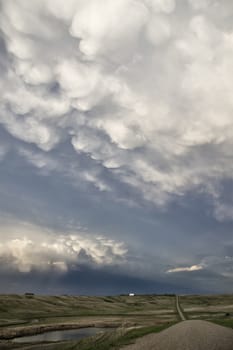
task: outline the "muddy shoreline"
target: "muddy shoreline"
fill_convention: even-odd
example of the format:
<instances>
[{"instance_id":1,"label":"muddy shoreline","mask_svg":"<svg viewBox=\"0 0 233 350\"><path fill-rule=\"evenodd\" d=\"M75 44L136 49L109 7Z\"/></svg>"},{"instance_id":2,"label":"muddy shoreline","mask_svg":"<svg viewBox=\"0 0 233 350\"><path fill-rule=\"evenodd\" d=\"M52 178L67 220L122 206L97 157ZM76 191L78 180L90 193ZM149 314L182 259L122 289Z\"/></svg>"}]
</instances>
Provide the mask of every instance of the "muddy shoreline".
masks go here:
<instances>
[{"instance_id":1,"label":"muddy shoreline","mask_svg":"<svg viewBox=\"0 0 233 350\"><path fill-rule=\"evenodd\" d=\"M115 328L119 327L123 324L119 322L103 322L99 322L77 323L64 323L58 324L30 326L10 328L0 329L0 340L10 340L14 338L19 337L35 335L52 331L70 330L75 329L95 327L104 328Z\"/></svg>"}]
</instances>

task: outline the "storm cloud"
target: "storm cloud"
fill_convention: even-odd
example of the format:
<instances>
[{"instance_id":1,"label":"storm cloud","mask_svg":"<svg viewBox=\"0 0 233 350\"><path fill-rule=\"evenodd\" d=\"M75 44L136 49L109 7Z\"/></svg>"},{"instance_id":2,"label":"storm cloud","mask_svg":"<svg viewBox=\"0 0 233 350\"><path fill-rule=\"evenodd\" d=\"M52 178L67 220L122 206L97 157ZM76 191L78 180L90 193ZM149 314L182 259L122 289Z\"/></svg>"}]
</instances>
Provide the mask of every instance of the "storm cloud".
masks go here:
<instances>
[{"instance_id":1,"label":"storm cloud","mask_svg":"<svg viewBox=\"0 0 233 350\"><path fill-rule=\"evenodd\" d=\"M191 283L192 275L207 271L227 280L232 277L231 256L225 252L233 247L232 231L233 129L232 107L233 75L233 29L231 21L233 6L228 0L189 1L161 0L66 0L9 0L0 2L0 144L1 188L0 210L2 215L0 257L5 269L13 269L30 273L31 269L54 269L65 274L81 263L93 268L100 265L126 275L151 280L161 279L169 284L174 275L185 272L177 287ZM218 278L212 289L217 289ZM5 232L5 221L9 230Z\"/></svg>"}]
</instances>

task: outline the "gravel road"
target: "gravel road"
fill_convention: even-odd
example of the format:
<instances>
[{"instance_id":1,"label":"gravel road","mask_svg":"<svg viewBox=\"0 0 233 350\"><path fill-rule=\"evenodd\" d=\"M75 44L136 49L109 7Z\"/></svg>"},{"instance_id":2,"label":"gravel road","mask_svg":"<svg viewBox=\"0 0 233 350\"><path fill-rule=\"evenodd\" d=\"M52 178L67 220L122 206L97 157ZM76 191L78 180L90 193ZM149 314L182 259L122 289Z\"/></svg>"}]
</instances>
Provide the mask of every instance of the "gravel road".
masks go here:
<instances>
[{"instance_id":1,"label":"gravel road","mask_svg":"<svg viewBox=\"0 0 233 350\"><path fill-rule=\"evenodd\" d=\"M179 323L157 334L151 334L138 339L135 344L124 347L122 350L143 350L141 349L150 350L233 350L233 330L229 328L223 327L206 321L196 320L188 320Z\"/></svg>"}]
</instances>

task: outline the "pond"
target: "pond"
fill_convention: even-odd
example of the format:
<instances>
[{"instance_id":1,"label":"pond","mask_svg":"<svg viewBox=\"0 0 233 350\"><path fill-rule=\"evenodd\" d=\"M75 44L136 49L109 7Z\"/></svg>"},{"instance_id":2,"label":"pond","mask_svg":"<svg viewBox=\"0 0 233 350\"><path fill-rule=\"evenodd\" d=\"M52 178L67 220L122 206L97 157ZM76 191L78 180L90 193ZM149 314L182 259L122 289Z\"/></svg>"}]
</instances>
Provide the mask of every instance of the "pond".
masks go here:
<instances>
[{"instance_id":1,"label":"pond","mask_svg":"<svg viewBox=\"0 0 233 350\"><path fill-rule=\"evenodd\" d=\"M22 343L31 342L52 341L74 340L78 340L87 337L95 335L98 333L103 332L109 331L112 329L110 328L105 328L87 327L89 328L84 328L68 330L51 331L49 332L28 336L18 337L13 339L13 342Z\"/></svg>"}]
</instances>

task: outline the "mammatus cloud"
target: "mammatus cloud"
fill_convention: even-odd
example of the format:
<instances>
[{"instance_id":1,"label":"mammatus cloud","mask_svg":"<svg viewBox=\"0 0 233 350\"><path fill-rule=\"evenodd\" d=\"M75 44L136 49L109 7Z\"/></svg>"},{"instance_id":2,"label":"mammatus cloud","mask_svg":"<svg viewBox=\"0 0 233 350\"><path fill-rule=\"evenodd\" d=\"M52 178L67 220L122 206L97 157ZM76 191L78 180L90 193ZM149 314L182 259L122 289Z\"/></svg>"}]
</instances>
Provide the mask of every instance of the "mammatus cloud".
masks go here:
<instances>
[{"instance_id":1,"label":"mammatus cloud","mask_svg":"<svg viewBox=\"0 0 233 350\"><path fill-rule=\"evenodd\" d=\"M186 267L179 267L167 270L166 272L169 273L186 272L189 272L201 270L203 269L203 266L201 265L192 265L194 266Z\"/></svg>"},{"instance_id":2,"label":"mammatus cloud","mask_svg":"<svg viewBox=\"0 0 233 350\"><path fill-rule=\"evenodd\" d=\"M1 270L16 270L27 273L33 270L46 271L51 270L65 272L69 269L77 269L82 264L90 266L97 266L102 267L122 264L125 260L127 249L123 243L115 241L99 235L91 235L85 232L61 234L26 223L17 223L17 226L10 226L8 225L1 227L0 259L1 263Z\"/></svg>"},{"instance_id":3,"label":"mammatus cloud","mask_svg":"<svg viewBox=\"0 0 233 350\"><path fill-rule=\"evenodd\" d=\"M233 84L233 29L232 20L233 6L229 0L66 0L0 0L0 139L1 191L0 214L9 213L21 222L10 226L0 224L0 272L4 275L6 271L22 271L28 276L35 271L63 272L78 269L80 264L90 269L97 266L101 269L149 279L154 282L191 283L206 286L206 280L218 286L220 280L232 287L232 240L228 222L233 220L232 184L233 176L233 112L232 98ZM77 227L79 221L89 227L87 231ZM24 224L23 220L38 222L39 226ZM167 207L169 203L177 200L180 205ZM162 213L156 207L169 209ZM57 229L44 229L46 225ZM179 207L184 203L184 212ZM218 220L213 222L212 214ZM118 235L124 238L113 239Z\"/></svg>"},{"instance_id":4,"label":"mammatus cloud","mask_svg":"<svg viewBox=\"0 0 233 350\"><path fill-rule=\"evenodd\" d=\"M218 184L227 178L232 180L232 139L233 121L232 117L233 29L226 15L233 9L228 1L187 1L183 11L174 0L87 0L69 0L65 3L59 0L36 0L32 2L25 0L1 1L0 26L5 49L3 57L5 69L0 84L1 99L0 124L15 138L24 142L24 147L30 148L32 143L38 147L38 151L26 150L24 156L36 166L41 163L36 155L28 156L30 152L41 152L40 159L52 157L48 154L64 142L68 142L76 152L76 157L85 156L90 163L81 181L91 182L102 191L112 191L111 179L132 189L144 199L162 207L172 199L194 189L213 197L215 206L223 205ZM73 169L73 180L79 173L79 169ZM56 167L48 165L47 171L55 171ZM59 161L59 167L66 170L66 165ZM214 211L218 220L225 218ZM118 198L120 194L114 193L114 197ZM53 156L53 165L57 161Z\"/></svg>"}]
</instances>

